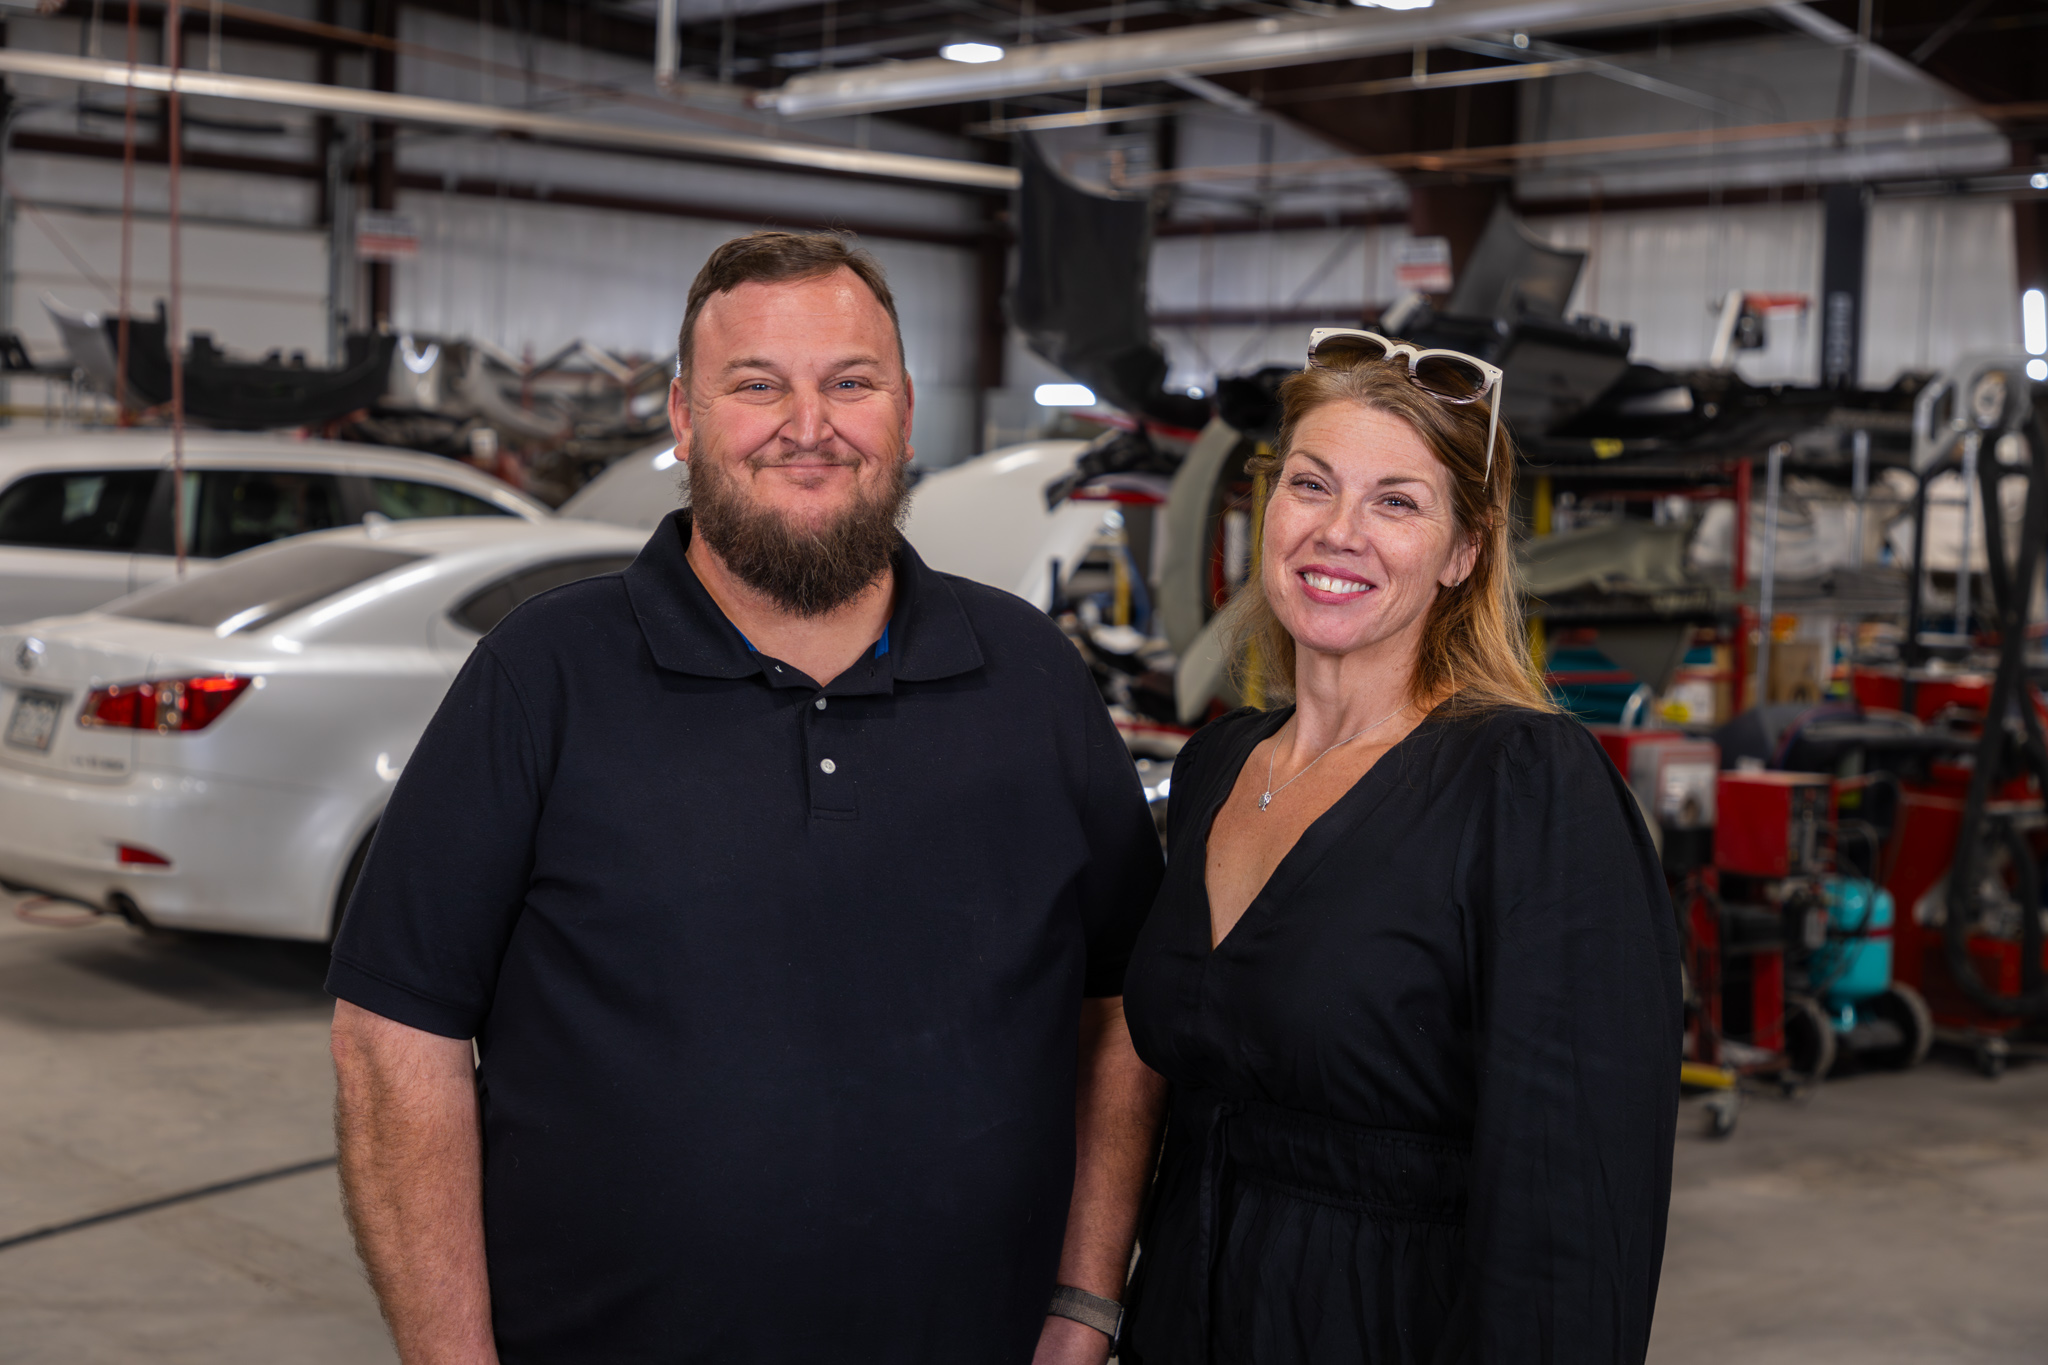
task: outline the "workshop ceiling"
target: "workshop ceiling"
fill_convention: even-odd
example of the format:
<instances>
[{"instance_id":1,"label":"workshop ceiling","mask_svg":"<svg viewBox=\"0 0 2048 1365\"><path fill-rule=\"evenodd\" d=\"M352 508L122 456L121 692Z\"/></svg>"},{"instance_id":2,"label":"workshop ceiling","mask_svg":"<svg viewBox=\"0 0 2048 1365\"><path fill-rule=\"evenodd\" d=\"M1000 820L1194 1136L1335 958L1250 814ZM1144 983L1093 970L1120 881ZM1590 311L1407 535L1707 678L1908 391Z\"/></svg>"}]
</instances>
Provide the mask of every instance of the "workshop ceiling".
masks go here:
<instances>
[{"instance_id":1,"label":"workshop ceiling","mask_svg":"<svg viewBox=\"0 0 2048 1365\"><path fill-rule=\"evenodd\" d=\"M1577 28L1557 19L1558 5L1524 4L1519 11L1550 17L1539 34L1480 33L1410 51L1291 63L1182 79L1151 79L884 110L882 116L969 135L999 136L1008 120L1123 106L1192 107L1204 101L1241 112L1267 110L1361 154L1390 155L1515 143L1523 80L1479 78L1476 73L1536 64L1563 73L1591 69L1657 89L1659 67L1694 46L1776 38L1841 46L1866 21L1875 44L1972 102L1999 107L2048 100L2048 61L2041 60L2048 8L2036 0L1837 0L1813 5L1779 4L1715 12L1646 0L1635 11L1669 10L1670 17ZM1196 0L883 0L879 3L790 3L786 0L680 0L681 65L692 79L731 82L765 92L839 72L929 62L946 43L979 42L1010 50L1118 35L1162 34L1270 20L1345 23L1369 14L1351 5L1239 3ZM2022 146L2048 134L2048 118L2030 110L1994 118ZM658 0L589 4L589 9L615 18L651 22ZM1439 16L1450 18L1487 0L1440 0ZM1680 86L1668 93L1711 107L1714 95ZM1381 11L1387 22L1417 16Z\"/></svg>"}]
</instances>

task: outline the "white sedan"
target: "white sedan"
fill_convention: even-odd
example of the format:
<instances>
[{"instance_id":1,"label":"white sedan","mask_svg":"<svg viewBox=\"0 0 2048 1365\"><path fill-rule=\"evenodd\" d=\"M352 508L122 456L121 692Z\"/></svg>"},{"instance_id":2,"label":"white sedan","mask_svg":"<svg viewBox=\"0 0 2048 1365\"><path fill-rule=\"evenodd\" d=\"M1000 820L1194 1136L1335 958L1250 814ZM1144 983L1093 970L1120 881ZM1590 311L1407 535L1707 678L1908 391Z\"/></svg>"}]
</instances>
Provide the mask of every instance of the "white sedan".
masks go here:
<instances>
[{"instance_id":1,"label":"white sedan","mask_svg":"<svg viewBox=\"0 0 2048 1365\"><path fill-rule=\"evenodd\" d=\"M25 432L17 429L0 436L0 624L89 609L173 575L175 495L169 432L161 430ZM366 515L397 521L424 517L477 516L547 520L548 508L491 476L446 458L356 444L297 440L287 436L194 431L187 436L184 518L189 569L207 569L223 557L294 534L360 523Z\"/></svg>"},{"instance_id":2,"label":"white sedan","mask_svg":"<svg viewBox=\"0 0 2048 1365\"><path fill-rule=\"evenodd\" d=\"M479 517L381 523L305 535L233 556L210 572L146 590L91 613L0 628L0 882L98 905L136 924L328 940L392 787L453 678L483 633L523 600L557 585L625 568L644 544L646 532L590 522Z\"/></svg>"}]
</instances>

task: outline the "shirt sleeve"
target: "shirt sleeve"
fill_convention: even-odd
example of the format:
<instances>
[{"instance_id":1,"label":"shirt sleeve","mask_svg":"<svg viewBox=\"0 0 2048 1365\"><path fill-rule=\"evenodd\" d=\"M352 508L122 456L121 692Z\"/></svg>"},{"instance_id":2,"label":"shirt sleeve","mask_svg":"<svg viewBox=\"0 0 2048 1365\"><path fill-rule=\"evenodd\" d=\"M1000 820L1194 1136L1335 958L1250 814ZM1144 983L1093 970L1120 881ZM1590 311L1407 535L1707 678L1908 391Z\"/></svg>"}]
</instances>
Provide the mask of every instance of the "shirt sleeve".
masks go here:
<instances>
[{"instance_id":1,"label":"shirt sleeve","mask_svg":"<svg viewBox=\"0 0 2048 1365\"><path fill-rule=\"evenodd\" d=\"M331 994L399 1023L451 1038L475 1037L490 1007L504 950L525 900L544 782L529 718L513 680L487 642L474 649L410 758L381 819L334 945L326 987Z\"/></svg>"},{"instance_id":2,"label":"shirt sleeve","mask_svg":"<svg viewBox=\"0 0 2048 1365\"><path fill-rule=\"evenodd\" d=\"M1513 1362L1639 1363L1645 1358L1660 1271L1671 1183L1682 1017L1676 926L1659 863L1634 802L1589 733L1562 718L1534 717L1519 723L1495 760L1493 800L1481 803L1467 829L1468 915L1477 1053L1477 1107L1466 1223L1466 1275L1438 1365Z\"/></svg>"},{"instance_id":3,"label":"shirt sleeve","mask_svg":"<svg viewBox=\"0 0 2048 1365\"><path fill-rule=\"evenodd\" d=\"M1133 946L1156 895L1163 873L1163 851L1129 750L1083 666L1086 693L1080 700L1086 757L1085 784L1080 815L1088 845L1087 865L1081 878L1080 899L1088 946L1084 993L1087 997L1119 997Z\"/></svg>"}]
</instances>

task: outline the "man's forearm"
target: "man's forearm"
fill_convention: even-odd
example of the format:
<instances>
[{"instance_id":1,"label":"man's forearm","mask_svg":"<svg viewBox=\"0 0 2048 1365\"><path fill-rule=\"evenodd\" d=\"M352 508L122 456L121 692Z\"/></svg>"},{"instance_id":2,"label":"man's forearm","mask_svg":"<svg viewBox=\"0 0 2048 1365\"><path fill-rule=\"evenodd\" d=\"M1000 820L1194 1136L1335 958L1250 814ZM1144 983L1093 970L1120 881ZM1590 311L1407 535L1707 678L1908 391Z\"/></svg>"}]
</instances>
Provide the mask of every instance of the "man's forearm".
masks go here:
<instances>
[{"instance_id":1,"label":"man's forearm","mask_svg":"<svg viewBox=\"0 0 2048 1365\"><path fill-rule=\"evenodd\" d=\"M492 1331L481 1212L481 1137L470 1042L429 1035L344 1003L338 1001L332 1039L337 1078L336 1126L345 1213L404 1365L496 1365Z\"/></svg>"},{"instance_id":2,"label":"man's forearm","mask_svg":"<svg viewBox=\"0 0 2048 1365\"><path fill-rule=\"evenodd\" d=\"M1059 1282L1105 1298L1121 1299L1140 1210L1152 1170L1163 1107L1165 1082L1139 1059L1132 1048L1120 997L1084 1001L1077 1106L1077 1163L1075 1184L1060 1266Z\"/></svg>"}]
</instances>

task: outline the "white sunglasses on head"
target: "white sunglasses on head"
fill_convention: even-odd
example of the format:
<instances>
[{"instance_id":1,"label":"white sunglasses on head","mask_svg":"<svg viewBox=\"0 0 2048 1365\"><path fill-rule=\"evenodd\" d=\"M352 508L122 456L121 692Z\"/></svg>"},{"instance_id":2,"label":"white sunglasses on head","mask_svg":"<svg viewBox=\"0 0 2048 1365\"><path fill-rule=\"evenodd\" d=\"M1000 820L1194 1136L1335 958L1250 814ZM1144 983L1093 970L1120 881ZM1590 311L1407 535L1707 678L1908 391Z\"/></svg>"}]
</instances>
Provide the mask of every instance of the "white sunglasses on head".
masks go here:
<instances>
[{"instance_id":1,"label":"white sunglasses on head","mask_svg":"<svg viewBox=\"0 0 2048 1365\"><path fill-rule=\"evenodd\" d=\"M1496 394L1505 375L1501 369L1464 353L1443 349L1425 349L1391 340L1372 331L1348 328L1316 328L1310 334L1307 358L1309 366L1339 370L1406 356L1409 380L1429 395L1454 405L1468 405ZM1489 403L1489 429L1482 483L1490 478L1491 459L1498 429L1498 399Z\"/></svg>"}]
</instances>

